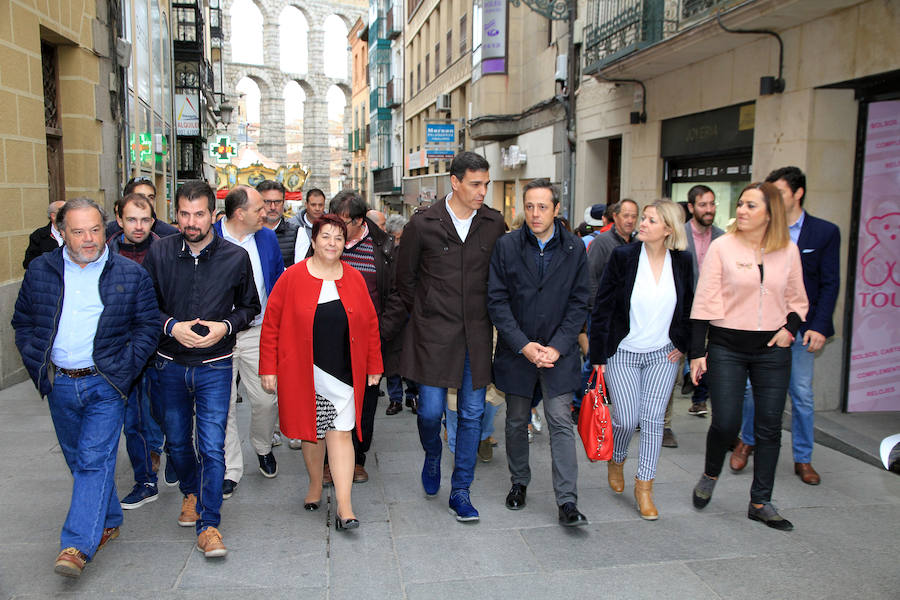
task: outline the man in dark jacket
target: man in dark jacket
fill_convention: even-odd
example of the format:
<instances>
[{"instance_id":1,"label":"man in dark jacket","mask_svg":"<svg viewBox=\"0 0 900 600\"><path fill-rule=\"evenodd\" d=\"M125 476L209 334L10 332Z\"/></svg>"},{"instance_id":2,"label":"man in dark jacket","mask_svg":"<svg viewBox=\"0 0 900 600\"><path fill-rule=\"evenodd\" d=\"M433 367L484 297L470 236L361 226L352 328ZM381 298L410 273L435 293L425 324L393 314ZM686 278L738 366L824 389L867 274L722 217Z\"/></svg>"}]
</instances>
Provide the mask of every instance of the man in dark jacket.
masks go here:
<instances>
[{"instance_id":1,"label":"man in dark jacket","mask_svg":"<svg viewBox=\"0 0 900 600\"><path fill-rule=\"evenodd\" d=\"M58 210L63 206L64 201L56 201L49 204L47 209L47 213L49 221L47 225L39 228L32 232L29 237L29 244L26 250L23 262L23 268L27 269L31 261L42 254L54 250L63 244L62 236L55 225L55 221Z\"/></svg>"},{"instance_id":2,"label":"man in dark jacket","mask_svg":"<svg viewBox=\"0 0 900 600\"><path fill-rule=\"evenodd\" d=\"M218 529L225 467L224 444L232 375L232 356L236 334L245 329L261 310L248 251L217 236L212 226L216 198L213 190L204 181L189 181L176 191L175 208L181 234L163 238L153 244L143 264L152 278L159 304L159 325L163 332L154 366L160 394L153 394L157 414L162 415L169 454L174 464L184 498L178 524L185 527L194 526L197 534L197 548L208 557L224 556L227 552ZM193 431L195 412L199 461L194 449Z\"/></svg>"},{"instance_id":3,"label":"man in dark jacket","mask_svg":"<svg viewBox=\"0 0 900 600\"><path fill-rule=\"evenodd\" d=\"M486 294L490 256L495 242L506 230L500 212L483 205L490 179L488 162L476 153L464 152L456 156L450 166L451 193L428 208L415 214L405 229L397 260L396 299L392 299L382 320L384 338L391 339L404 327L400 374L420 384L418 414L419 436L425 452L422 480L426 494L435 495L440 487L441 418L445 410L447 388L458 388L458 422L454 471L451 480L450 508L460 521L478 521L478 512L471 504L469 490L473 477L487 386L491 379L492 328L487 311Z\"/></svg>"},{"instance_id":4,"label":"man in dark jacket","mask_svg":"<svg viewBox=\"0 0 900 600\"><path fill-rule=\"evenodd\" d=\"M264 180L257 185L256 189L260 194L265 206L265 219L264 226L273 231L277 237L285 268L289 267L305 258L305 253L300 257L297 252L301 249L298 245L298 224L283 218L285 198L285 188L280 182L272 180ZM303 248L309 245L304 243Z\"/></svg>"},{"instance_id":5,"label":"man in dark jacket","mask_svg":"<svg viewBox=\"0 0 900 600\"><path fill-rule=\"evenodd\" d=\"M493 368L495 386L507 395L506 450L512 485L506 500L507 509L516 510L525 507L527 486L530 481L528 427L531 417L531 405L536 389L541 394L550 434L553 481L560 525L569 526L586 525L588 520L577 510L577 464L571 410L572 393L579 387L581 363L577 339L588 313L588 279L584 246L577 238L558 223L559 201L556 191L547 179L536 179L525 186L523 197L525 226L500 238L493 249L488 284L488 311L498 334Z\"/></svg>"},{"instance_id":6,"label":"man in dark jacket","mask_svg":"<svg viewBox=\"0 0 900 600\"><path fill-rule=\"evenodd\" d=\"M367 217L367 205L358 194L350 191L341 191L330 202L329 211L339 216L347 225L347 238L341 260L360 271L365 281L377 315L381 318L388 300L393 279L393 265L392 261L393 239ZM374 419L377 406L379 386L367 386L364 397L360 424L362 441L356 435L352 436L355 452L355 465L353 481L357 483L368 481L368 474L365 469L366 453L371 445L374 428ZM386 344L382 346L383 354L390 352Z\"/></svg>"},{"instance_id":7,"label":"man in dark jacket","mask_svg":"<svg viewBox=\"0 0 900 600\"><path fill-rule=\"evenodd\" d=\"M12 324L22 360L41 396L46 396L61 449L74 479L70 508L61 533L61 551L56 560L55 573L77 578L86 564L104 544L118 536L123 518L114 483L117 451L124 418L125 401L135 379L139 376L158 342L158 310L150 278L138 264L111 252L106 248L103 210L88 197L67 201L57 214L57 224L66 246L37 257L26 272L15 306Z\"/></svg>"},{"instance_id":8,"label":"man in dark jacket","mask_svg":"<svg viewBox=\"0 0 900 600\"><path fill-rule=\"evenodd\" d=\"M312 235L312 224L325 213L326 203L326 198L325 193L320 189L314 188L307 191L305 208L291 218L290 222L298 226L298 232L296 256L301 258L305 258L308 252ZM299 258L295 262L299 261Z\"/></svg>"},{"instance_id":9,"label":"man in dark jacket","mask_svg":"<svg viewBox=\"0 0 900 600\"><path fill-rule=\"evenodd\" d=\"M124 432L127 452L134 472L135 484L131 492L121 499L122 509L135 509L158 499L157 475L163 443L163 435L158 423L151 415L150 396L152 385L152 371L145 370L133 387L126 404ZM116 203L116 219L121 231L106 242L111 251L141 264L154 241L160 239L151 229L154 221L150 202L143 194L129 193Z\"/></svg>"}]
</instances>

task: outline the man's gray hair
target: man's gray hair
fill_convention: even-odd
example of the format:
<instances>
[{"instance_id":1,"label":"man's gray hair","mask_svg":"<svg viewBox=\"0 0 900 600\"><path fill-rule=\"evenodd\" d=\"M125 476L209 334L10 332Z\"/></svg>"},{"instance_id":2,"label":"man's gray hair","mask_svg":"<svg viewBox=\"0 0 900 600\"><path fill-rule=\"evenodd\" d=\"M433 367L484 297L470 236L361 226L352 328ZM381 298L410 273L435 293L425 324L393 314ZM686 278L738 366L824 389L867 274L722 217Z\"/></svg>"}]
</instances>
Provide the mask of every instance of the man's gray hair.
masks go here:
<instances>
[{"instance_id":1,"label":"man's gray hair","mask_svg":"<svg viewBox=\"0 0 900 600\"><path fill-rule=\"evenodd\" d=\"M66 215L69 210L77 209L92 208L97 210L100 214L101 218L101 222L105 224L107 220L107 215L105 210L96 202L90 198L86 197L78 197L66 201L64 205L58 210L56 217L56 226L59 231L65 230L65 219Z\"/></svg>"},{"instance_id":2,"label":"man's gray hair","mask_svg":"<svg viewBox=\"0 0 900 600\"><path fill-rule=\"evenodd\" d=\"M393 235L403 230L408 221L407 217L397 214L391 214L386 218L385 227L385 231L389 234Z\"/></svg>"}]
</instances>

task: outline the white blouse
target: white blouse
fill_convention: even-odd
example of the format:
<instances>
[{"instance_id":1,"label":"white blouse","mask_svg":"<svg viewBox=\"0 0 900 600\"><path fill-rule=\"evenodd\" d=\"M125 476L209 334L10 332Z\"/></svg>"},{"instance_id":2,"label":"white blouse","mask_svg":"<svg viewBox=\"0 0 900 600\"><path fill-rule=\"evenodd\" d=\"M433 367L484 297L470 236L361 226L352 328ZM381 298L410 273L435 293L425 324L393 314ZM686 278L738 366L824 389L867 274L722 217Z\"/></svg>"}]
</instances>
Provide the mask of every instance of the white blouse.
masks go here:
<instances>
[{"instance_id":1,"label":"white blouse","mask_svg":"<svg viewBox=\"0 0 900 600\"><path fill-rule=\"evenodd\" d=\"M671 253L666 250L663 268L658 283L654 278L646 247L642 246L634 287L632 292L629 316L630 324L629 334L622 340L619 347L631 352L643 353L657 350L671 343L669 331L677 301L672 265Z\"/></svg>"}]
</instances>

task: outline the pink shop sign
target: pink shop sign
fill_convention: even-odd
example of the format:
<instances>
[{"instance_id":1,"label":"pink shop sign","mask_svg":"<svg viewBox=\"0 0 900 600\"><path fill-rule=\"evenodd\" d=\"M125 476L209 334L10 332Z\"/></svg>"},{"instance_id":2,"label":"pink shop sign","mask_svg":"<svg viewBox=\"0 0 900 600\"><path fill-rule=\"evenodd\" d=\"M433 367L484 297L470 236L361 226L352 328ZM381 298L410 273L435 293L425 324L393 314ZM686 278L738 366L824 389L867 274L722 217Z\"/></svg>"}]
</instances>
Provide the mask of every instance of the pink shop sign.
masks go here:
<instances>
[{"instance_id":1,"label":"pink shop sign","mask_svg":"<svg viewBox=\"0 0 900 600\"><path fill-rule=\"evenodd\" d=\"M868 108L865 154L861 198L851 343L847 410L851 412L874 411L900 411L900 101L872 102Z\"/></svg>"}]
</instances>

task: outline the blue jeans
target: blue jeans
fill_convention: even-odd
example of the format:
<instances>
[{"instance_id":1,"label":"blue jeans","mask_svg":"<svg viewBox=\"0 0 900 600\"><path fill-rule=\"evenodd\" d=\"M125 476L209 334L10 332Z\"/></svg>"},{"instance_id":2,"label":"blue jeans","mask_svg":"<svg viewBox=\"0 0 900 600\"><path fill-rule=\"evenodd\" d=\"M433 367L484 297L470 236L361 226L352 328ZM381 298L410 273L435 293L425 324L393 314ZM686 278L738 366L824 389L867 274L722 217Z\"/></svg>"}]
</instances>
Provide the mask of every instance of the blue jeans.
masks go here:
<instances>
[{"instance_id":1,"label":"blue jeans","mask_svg":"<svg viewBox=\"0 0 900 600\"><path fill-rule=\"evenodd\" d=\"M48 398L49 409L61 449L74 480L69 511L60 536L60 549L74 547L92 559L105 528L118 527L123 523L123 514L118 498L114 480L119 439L123 424L125 400L100 374L76 379L57 373Z\"/></svg>"},{"instance_id":2,"label":"blue jeans","mask_svg":"<svg viewBox=\"0 0 900 600\"><path fill-rule=\"evenodd\" d=\"M401 402L404 398L403 385L404 381L406 385L406 399L416 399L418 392L418 387L416 383L410 380L403 378L399 375L386 376L386 386L390 402Z\"/></svg>"},{"instance_id":3,"label":"blue jeans","mask_svg":"<svg viewBox=\"0 0 900 600\"><path fill-rule=\"evenodd\" d=\"M480 442L481 422L485 407L486 388L473 389L469 356L467 352L465 359L462 384L458 390L457 400L458 424L455 437L455 463L451 481L451 492L460 489L469 489L474 476L477 448ZM427 457L440 457L442 450L442 442L440 438L441 420L446 410L446 402L447 388L441 388L420 384L419 389L419 404L417 414L417 420L420 440Z\"/></svg>"},{"instance_id":4,"label":"blue jeans","mask_svg":"<svg viewBox=\"0 0 900 600\"><path fill-rule=\"evenodd\" d=\"M206 528L219 525L225 467L224 456L225 429L228 415L233 364L229 358L200 366L187 366L157 357L154 365L159 393L153 395L154 402L158 403L157 414L162 415L168 453L178 476L180 490L185 495L194 493L197 497L196 510L200 517L195 525L198 534ZM198 456L195 452L193 436L195 406Z\"/></svg>"},{"instance_id":5,"label":"blue jeans","mask_svg":"<svg viewBox=\"0 0 900 600\"><path fill-rule=\"evenodd\" d=\"M792 403L791 426L794 463L810 463L814 440L814 406L813 379L815 354L808 352L802 341L802 335L798 335L791 347L792 363L789 387L789 393ZM745 444L754 445L753 420L753 396L748 379L744 397L744 414L741 437Z\"/></svg>"},{"instance_id":6,"label":"blue jeans","mask_svg":"<svg viewBox=\"0 0 900 600\"><path fill-rule=\"evenodd\" d=\"M483 441L492 435L494 431L494 420L499 409L499 405L494 405L486 401L483 415L481 419L481 432L479 440ZM458 417L457 411L453 411L448 408L445 413L445 423L447 430L449 451L455 454L455 445Z\"/></svg>"},{"instance_id":7,"label":"blue jeans","mask_svg":"<svg viewBox=\"0 0 900 600\"><path fill-rule=\"evenodd\" d=\"M148 369L135 383L125 407L124 432L127 452L134 472L135 482L139 484L157 482L157 474L152 470L151 452L162 454L163 435L158 423L151 415L150 404L150 396L153 383L152 379L154 374L152 369Z\"/></svg>"}]
</instances>

